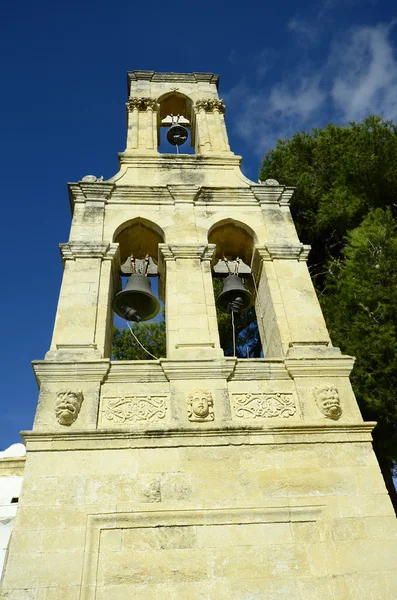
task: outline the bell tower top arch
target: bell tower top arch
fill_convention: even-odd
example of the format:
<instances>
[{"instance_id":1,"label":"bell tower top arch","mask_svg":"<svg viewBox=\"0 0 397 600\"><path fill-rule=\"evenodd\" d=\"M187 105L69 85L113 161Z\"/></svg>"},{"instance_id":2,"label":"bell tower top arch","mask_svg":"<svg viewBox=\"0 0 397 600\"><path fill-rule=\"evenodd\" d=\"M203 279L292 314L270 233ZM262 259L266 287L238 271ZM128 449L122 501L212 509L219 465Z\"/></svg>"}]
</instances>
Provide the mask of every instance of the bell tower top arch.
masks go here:
<instances>
[{"instance_id":1,"label":"bell tower top arch","mask_svg":"<svg viewBox=\"0 0 397 600\"><path fill-rule=\"evenodd\" d=\"M184 119L182 123L191 130L191 144L196 154L216 154L231 155L224 118L225 105L218 95L219 76L211 73L163 73L151 71L130 71L128 75L128 91L127 114L128 128L126 153L131 155L142 154L157 154L160 138L160 127L170 125L171 115L179 114Z\"/></svg>"}]
</instances>

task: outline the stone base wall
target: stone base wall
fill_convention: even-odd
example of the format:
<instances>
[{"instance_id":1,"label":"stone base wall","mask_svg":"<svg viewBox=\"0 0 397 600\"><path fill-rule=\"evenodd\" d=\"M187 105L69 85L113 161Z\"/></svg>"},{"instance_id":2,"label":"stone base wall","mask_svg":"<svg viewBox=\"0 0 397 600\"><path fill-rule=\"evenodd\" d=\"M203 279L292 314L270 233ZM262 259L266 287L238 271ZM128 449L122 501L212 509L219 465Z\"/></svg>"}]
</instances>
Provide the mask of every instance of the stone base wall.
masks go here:
<instances>
[{"instance_id":1,"label":"stone base wall","mask_svg":"<svg viewBox=\"0 0 397 600\"><path fill-rule=\"evenodd\" d=\"M175 432L166 438L159 431L132 436L123 431L69 434L67 450L63 438L28 434L28 453L23 490L3 583L2 600L103 600L146 599L227 600L258 599L385 600L395 598L397 587L397 523L367 433L342 435L322 432L322 439L311 443L304 432L266 435L256 429L235 431Z\"/></svg>"}]
</instances>

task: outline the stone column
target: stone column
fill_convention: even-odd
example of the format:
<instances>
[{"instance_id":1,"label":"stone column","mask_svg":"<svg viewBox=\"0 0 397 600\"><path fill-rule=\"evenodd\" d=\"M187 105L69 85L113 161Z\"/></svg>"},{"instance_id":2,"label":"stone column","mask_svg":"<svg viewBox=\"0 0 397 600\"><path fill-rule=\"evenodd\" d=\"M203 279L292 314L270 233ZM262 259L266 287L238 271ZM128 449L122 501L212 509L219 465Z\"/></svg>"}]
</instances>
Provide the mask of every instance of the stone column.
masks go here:
<instances>
[{"instance_id":1,"label":"stone column","mask_svg":"<svg viewBox=\"0 0 397 600\"><path fill-rule=\"evenodd\" d=\"M131 98L127 104L127 141L126 150L134 149L138 149L138 115L139 117L137 98Z\"/></svg>"},{"instance_id":2,"label":"stone column","mask_svg":"<svg viewBox=\"0 0 397 600\"><path fill-rule=\"evenodd\" d=\"M70 242L60 245L64 266L64 272L50 351L46 354L46 359L55 360L71 360L87 358L99 358L104 356L106 347L109 352L108 333L111 321L110 299L111 285L111 261L116 254L118 245L104 242Z\"/></svg>"},{"instance_id":3,"label":"stone column","mask_svg":"<svg viewBox=\"0 0 397 600\"><path fill-rule=\"evenodd\" d=\"M254 271L256 277L258 293L256 299L256 313L265 357L279 356L287 353L288 349L293 346L326 346L331 345L330 339L318 300L306 264L308 253L310 248L304 245L288 246L271 244L255 248Z\"/></svg>"},{"instance_id":4,"label":"stone column","mask_svg":"<svg viewBox=\"0 0 397 600\"><path fill-rule=\"evenodd\" d=\"M204 245L200 244L159 244L161 277L165 277L165 296L167 339L167 358L210 358L224 356L220 346L210 263L212 257L215 250L215 244Z\"/></svg>"},{"instance_id":5,"label":"stone column","mask_svg":"<svg viewBox=\"0 0 397 600\"><path fill-rule=\"evenodd\" d=\"M209 132L206 113L205 108L205 101L198 100L196 104L196 110L197 108L196 117L196 138L197 142L196 144L197 148L196 149L198 153L204 153L212 151Z\"/></svg>"},{"instance_id":6,"label":"stone column","mask_svg":"<svg viewBox=\"0 0 397 600\"><path fill-rule=\"evenodd\" d=\"M222 100L210 98L211 99L201 99L196 102L196 109L198 109L198 144L199 152L230 152L230 147L228 141L226 129L223 115L225 111L225 106Z\"/></svg>"},{"instance_id":7,"label":"stone column","mask_svg":"<svg viewBox=\"0 0 397 600\"><path fill-rule=\"evenodd\" d=\"M127 103L128 117L127 150L134 152L157 152L157 113L159 106L156 100L149 97L131 97Z\"/></svg>"}]
</instances>

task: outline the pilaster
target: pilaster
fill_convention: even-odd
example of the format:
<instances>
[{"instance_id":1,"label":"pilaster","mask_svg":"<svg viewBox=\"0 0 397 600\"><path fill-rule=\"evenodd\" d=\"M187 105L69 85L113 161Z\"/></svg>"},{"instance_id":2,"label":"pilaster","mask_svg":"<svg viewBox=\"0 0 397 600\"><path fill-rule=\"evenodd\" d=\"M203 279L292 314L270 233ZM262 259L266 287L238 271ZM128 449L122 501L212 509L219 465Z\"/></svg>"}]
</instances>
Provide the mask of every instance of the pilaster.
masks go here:
<instances>
[{"instance_id":1,"label":"pilaster","mask_svg":"<svg viewBox=\"0 0 397 600\"><path fill-rule=\"evenodd\" d=\"M167 357L172 358L186 357L193 358L220 357L223 353L220 347L210 262L216 249L214 244L159 244L160 271L165 279L165 293L167 340Z\"/></svg>"},{"instance_id":2,"label":"pilaster","mask_svg":"<svg viewBox=\"0 0 397 600\"><path fill-rule=\"evenodd\" d=\"M258 320L258 325L263 345L265 356L275 356L286 354L291 344L320 344L331 345L329 336L319 303L307 268L306 261L311 247L300 244L294 245L280 244L269 244L265 246L256 246L253 271L257 282L256 308Z\"/></svg>"},{"instance_id":3,"label":"pilaster","mask_svg":"<svg viewBox=\"0 0 397 600\"><path fill-rule=\"evenodd\" d=\"M112 317L111 304L113 290L112 279L112 263L118 255L118 245L104 242L70 242L60 245L64 269L63 278L50 350L46 355L46 359L58 360L83 359L83 357L102 357L109 353Z\"/></svg>"}]
</instances>

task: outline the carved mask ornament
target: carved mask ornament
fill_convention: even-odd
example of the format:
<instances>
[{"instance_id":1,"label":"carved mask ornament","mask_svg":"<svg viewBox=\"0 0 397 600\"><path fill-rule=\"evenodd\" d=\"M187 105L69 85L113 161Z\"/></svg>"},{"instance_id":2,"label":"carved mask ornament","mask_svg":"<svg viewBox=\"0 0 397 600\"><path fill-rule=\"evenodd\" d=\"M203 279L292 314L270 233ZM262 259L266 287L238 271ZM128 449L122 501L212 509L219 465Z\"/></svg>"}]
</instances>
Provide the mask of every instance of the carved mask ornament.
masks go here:
<instances>
[{"instance_id":1,"label":"carved mask ornament","mask_svg":"<svg viewBox=\"0 0 397 600\"><path fill-rule=\"evenodd\" d=\"M214 420L213 405L213 399L210 391L201 389L197 389L189 393L188 400L188 417L190 421L210 421Z\"/></svg>"},{"instance_id":2,"label":"carved mask ornament","mask_svg":"<svg viewBox=\"0 0 397 600\"><path fill-rule=\"evenodd\" d=\"M61 425L70 426L77 418L80 411L83 399L83 393L80 391L60 391L57 396L55 404L55 414L56 418Z\"/></svg>"},{"instance_id":3,"label":"carved mask ornament","mask_svg":"<svg viewBox=\"0 0 397 600\"><path fill-rule=\"evenodd\" d=\"M320 387L315 388L314 393L317 405L320 411L328 418L335 420L339 419L342 413L338 389L333 385L327 384Z\"/></svg>"}]
</instances>

